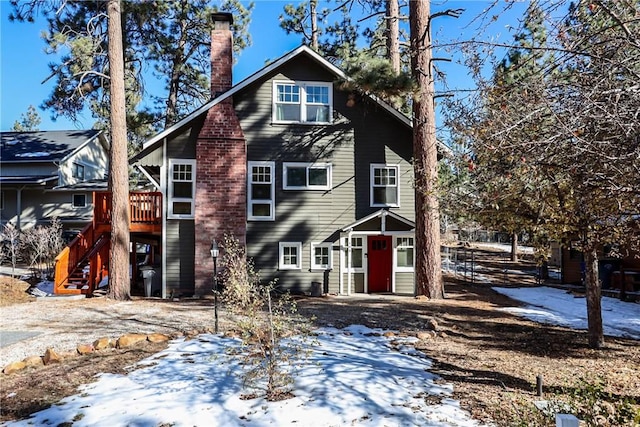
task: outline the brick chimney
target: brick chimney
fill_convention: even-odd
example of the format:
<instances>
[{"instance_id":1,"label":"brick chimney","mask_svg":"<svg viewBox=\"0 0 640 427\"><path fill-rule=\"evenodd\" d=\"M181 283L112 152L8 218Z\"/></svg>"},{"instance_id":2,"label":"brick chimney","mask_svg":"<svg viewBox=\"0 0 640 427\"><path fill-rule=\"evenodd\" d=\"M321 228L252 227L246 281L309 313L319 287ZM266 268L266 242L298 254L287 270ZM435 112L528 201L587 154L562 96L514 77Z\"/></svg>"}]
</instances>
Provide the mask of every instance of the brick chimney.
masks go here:
<instances>
[{"instance_id":1,"label":"brick chimney","mask_svg":"<svg viewBox=\"0 0 640 427\"><path fill-rule=\"evenodd\" d=\"M232 84L233 48L233 35L231 29L233 22L233 17L231 13L215 13L210 16L213 22L213 29L211 35L211 96L214 98L231 88Z\"/></svg>"},{"instance_id":2,"label":"brick chimney","mask_svg":"<svg viewBox=\"0 0 640 427\"><path fill-rule=\"evenodd\" d=\"M212 278L213 264L210 254L210 248L213 238L221 244L226 233L232 235L244 246L246 238L246 148L244 135L234 109L233 100L231 96L212 107L208 112L196 141L196 161L195 244L195 296L212 295L213 283ZM232 15L228 13L214 13L212 17L214 24L211 42L211 90L213 99L229 90L232 85L232 38L231 25L233 21ZM220 255L224 256L224 251L221 247Z\"/></svg>"}]
</instances>

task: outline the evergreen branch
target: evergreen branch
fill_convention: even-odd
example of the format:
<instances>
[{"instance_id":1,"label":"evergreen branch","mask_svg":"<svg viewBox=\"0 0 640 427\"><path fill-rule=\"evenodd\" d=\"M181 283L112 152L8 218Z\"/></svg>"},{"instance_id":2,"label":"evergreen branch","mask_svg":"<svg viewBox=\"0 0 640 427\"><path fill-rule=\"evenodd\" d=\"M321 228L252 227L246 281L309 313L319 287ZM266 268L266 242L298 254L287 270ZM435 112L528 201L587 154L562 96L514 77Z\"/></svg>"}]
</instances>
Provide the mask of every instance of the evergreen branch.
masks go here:
<instances>
[{"instance_id":1,"label":"evergreen branch","mask_svg":"<svg viewBox=\"0 0 640 427\"><path fill-rule=\"evenodd\" d=\"M612 10L605 3L600 0L593 0L594 4L600 7L621 27L628 37L635 39L634 35L631 30L627 27L626 23Z\"/></svg>"}]
</instances>

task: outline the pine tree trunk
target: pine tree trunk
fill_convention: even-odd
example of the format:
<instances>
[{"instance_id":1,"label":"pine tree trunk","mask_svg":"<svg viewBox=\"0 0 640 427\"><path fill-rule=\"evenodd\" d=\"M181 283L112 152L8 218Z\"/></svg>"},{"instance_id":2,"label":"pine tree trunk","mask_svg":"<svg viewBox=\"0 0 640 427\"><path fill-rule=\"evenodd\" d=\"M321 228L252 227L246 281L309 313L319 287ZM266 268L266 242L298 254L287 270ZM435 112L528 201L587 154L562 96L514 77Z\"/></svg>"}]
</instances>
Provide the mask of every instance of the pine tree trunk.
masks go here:
<instances>
[{"instance_id":1,"label":"pine tree trunk","mask_svg":"<svg viewBox=\"0 0 640 427\"><path fill-rule=\"evenodd\" d=\"M311 27L311 46L314 51L318 51L319 49L318 33L317 20L317 0L311 0L310 3Z\"/></svg>"},{"instance_id":2,"label":"pine tree trunk","mask_svg":"<svg viewBox=\"0 0 640 427\"><path fill-rule=\"evenodd\" d=\"M111 245L109 263L109 297L118 300L125 300L130 299L129 254L129 199L127 145L125 99L124 74L124 61L122 35L120 0L109 0L107 5L108 17L108 53L110 73L110 100L111 142L109 185L112 197Z\"/></svg>"},{"instance_id":3,"label":"pine tree trunk","mask_svg":"<svg viewBox=\"0 0 640 427\"><path fill-rule=\"evenodd\" d=\"M513 262L517 262L518 260L517 250L518 248L518 235L516 232L512 233L511 246L511 261Z\"/></svg>"},{"instance_id":4,"label":"pine tree trunk","mask_svg":"<svg viewBox=\"0 0 640 427\"><path fill-rule=\"evenodd\" d=\"M399 9L398 0L387 0L387 19L386 23L387 29L387 46L388 58L391 63L392 68L395 73L399 74L401 69L399 41Z\"/></svg>"},{"instance_id":5,"label":"pine tree trunk","mask_svg":"<svg viewBox=\"0 0 640 427\"><path fill-rule=\"evenodd\" d=\"M415 185L416 239L416 257L415 268L416 294L425 295L433 299L444 298L441 268L439 208L436 189L437 181L437 147L435 131L434 90L431 61L431 40L428 28L430 12L430 1L409 1L410 19L412 73L418 88L413 101L413 140Z\"/></svg>"},{"instance_id":6,"label":"pine tree trunk","mask_svg":"<svg viewBox=\"0 0 640 427\"><path fill-rule=\"evenodd\" d=\"M169 77L169 89L165 117L165 128L169 127L177 121L178 117L177 111L178 95L180 89L179 85L180 81L181 69L183 66L185 61L184 56L187 40L187 22L185 18L180 22L181 34L177 47L173 56L171 74Z\"/></svg>"},{"instance_id":7,"label":"pine tree trunk","mask_svg":"<svg viewBox=\"0 0 640 427\"><path fill-rule=\"evenodd\" d=\"M596 248L585 248L585 252L586 284L587 313L588 319L588 341L591 348L598 349L604 347L604 340L601 307L601 287L598 275L598 260Z\"/></svg>"}]
</instances>

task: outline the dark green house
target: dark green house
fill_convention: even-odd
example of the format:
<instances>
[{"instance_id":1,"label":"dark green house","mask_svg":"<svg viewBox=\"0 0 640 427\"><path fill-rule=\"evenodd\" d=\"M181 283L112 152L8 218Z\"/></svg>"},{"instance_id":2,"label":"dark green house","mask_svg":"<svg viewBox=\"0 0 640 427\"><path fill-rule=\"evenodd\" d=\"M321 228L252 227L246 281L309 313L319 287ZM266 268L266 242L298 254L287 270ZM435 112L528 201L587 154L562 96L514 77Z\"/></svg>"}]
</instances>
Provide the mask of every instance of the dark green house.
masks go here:
<instances>
[{"instance_id":1,"label":"dark green house","mask_svg":"<svg viewBox=\"0 0 640 427\"><path fill-rule=\"evenodd\" d=\"M340 82L348 78L343 72L309 48L301 46L232 87L230 14L217 14L216 28L212 34L212 100L179 122L150 139L131 161L163 195L162 235L156 236L162 271L162 295L204 295L211 292L213 266L209 251L212 240L222 241L225 234L232 234L246 245L247 251L265 282L277 276L279 285L294 292L321 292L334 294L377 293L414 294L414 199L412 158L412 132L410 120L381 100L342 88Z\"/></svg>"}]
</instances>

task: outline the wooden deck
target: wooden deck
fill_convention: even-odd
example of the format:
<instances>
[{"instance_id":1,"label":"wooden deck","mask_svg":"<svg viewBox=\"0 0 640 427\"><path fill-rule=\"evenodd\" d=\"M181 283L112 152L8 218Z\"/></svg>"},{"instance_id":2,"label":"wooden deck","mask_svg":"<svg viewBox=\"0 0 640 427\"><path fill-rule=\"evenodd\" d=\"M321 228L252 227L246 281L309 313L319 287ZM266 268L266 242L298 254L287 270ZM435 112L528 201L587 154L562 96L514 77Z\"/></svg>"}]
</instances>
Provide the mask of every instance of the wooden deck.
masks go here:
<instances>
[{"instance_id":1,"label":"wooden deck","mask_svg":"<svg viewBox=\"0 0 640 427\"><path fill-rule=\"evenodd\" d=\"M94 213L92 222L85 227L81 232L56 258L54 285L54 294L92 294L98 284L108 273L108 268L112 211L112 200L110 192L95 192L93 196ZM131 233L160 234L162 225L162 197L160 192L131 192L129 196L129 229Z\"/></svg>"}]
</instances>

